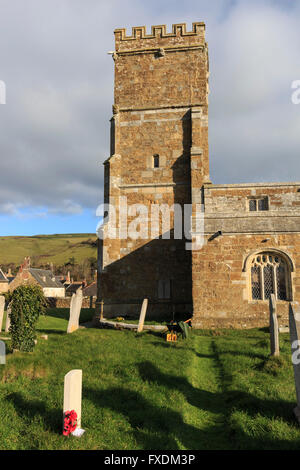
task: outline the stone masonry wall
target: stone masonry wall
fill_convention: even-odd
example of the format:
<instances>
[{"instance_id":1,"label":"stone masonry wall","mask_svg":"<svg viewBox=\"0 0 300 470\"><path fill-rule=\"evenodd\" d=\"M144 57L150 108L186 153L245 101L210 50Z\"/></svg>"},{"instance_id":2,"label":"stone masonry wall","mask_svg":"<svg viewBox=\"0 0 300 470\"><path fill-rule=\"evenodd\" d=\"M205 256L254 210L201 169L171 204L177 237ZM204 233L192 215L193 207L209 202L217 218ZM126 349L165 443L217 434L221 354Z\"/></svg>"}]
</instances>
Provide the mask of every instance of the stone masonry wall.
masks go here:
<instances>
[{"instance_id":1,"label":"stone masonry wall","mask_svg":"<svg viewBox=\"0 0 300 470\"><path fill-rule=\"evenodd\" d=\"M214 185L205 185L204 192L205 216L205 244L201 250L193 252L193 299L194 309L193 326L198 327L248 327L267 326L269 322L269 310L268 301L252 300L250 272L247 262L252 254L262 252L272 252L284 255L291 264L291 279L292 285L291 300L300 301L300 183L276 183L272 184ZM249 212L249 197L269 197L269 210ZM288 325L288 301L277 301L278 307L279 325ZM213 237L219 231L223 232L219 236Z\"/></svg>"}]
</instances>

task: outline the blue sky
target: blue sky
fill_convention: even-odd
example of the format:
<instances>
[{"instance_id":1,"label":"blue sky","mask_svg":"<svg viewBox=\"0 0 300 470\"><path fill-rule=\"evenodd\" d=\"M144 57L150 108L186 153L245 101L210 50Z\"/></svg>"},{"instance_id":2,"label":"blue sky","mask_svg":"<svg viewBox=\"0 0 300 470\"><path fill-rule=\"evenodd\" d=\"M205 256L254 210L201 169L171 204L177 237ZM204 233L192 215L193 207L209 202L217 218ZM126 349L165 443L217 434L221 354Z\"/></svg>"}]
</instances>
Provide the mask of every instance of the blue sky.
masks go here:
<instances>
[{"instance_id":1,"label":"blue sky","mask_svg":"<svg viewBox=\"0 0 300 470\"><path fill-rule=\"evenodd\" d=\"M103 200L103 162L109 154L109 122L113 100L113 61L107 52L114 49L114 28L144 25L167 24L169 31L173 23L186 22L190 29L192 21L205 21L210 58L210 99L209 124L211 179L214 183L278 181L300 181L300 107L291 103L291 82L300 79L299 55L300 33L300 2L289 0L213 0L188 0L184 2L175 0L110 0L0 0L0 79L7 84L7 103L0 106L0 235L27 235L56 233L95 232L98 221L95 215L98 204Z\"/></svg>"}]
</instances>

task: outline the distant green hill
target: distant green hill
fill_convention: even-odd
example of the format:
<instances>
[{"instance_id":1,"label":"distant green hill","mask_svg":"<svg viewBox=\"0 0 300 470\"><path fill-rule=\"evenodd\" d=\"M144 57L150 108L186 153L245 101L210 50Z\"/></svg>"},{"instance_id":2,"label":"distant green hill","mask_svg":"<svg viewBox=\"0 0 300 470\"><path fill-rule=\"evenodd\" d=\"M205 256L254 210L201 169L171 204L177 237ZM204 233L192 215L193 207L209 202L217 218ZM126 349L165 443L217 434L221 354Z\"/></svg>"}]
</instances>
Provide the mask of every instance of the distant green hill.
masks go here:
<instances>
[{"instance_id":1,"label":"distant green hill","mask_svg":"<svg viewBox=\"0 0 300 470\"><path fill-rule=\"evenodd\" d=\"M0 237L0 267L19 266L23 261L26 256L30 256L31 260L32 267L39 267L46 266L51 263L55 266L65 266L71 259L71 263L78 265L92 258L97 259L97 238L95 234L84 234L61 234L47 235L25 236L8 236Z\"/></svg>"}]
</instances>

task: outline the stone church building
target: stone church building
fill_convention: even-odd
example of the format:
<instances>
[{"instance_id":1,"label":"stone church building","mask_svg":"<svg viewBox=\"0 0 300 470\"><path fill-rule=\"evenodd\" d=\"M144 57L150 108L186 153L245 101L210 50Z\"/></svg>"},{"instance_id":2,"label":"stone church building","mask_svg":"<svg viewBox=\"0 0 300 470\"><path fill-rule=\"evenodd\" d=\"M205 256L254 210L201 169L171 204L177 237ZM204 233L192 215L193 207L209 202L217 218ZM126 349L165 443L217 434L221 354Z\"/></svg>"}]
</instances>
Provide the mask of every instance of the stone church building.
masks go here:
<instances>
[{"instance_id":1,"label":"stone church building","mask_svg":"<svg viewBox=\"0 0 300 470\"><path fill-rule=\"evenodd\" d=\"M267 325L269 320L268 301L270 294L274 293L277 299L279 324L287 325L289 301L300 301L300 183L271 183L211 184L209 172L208 127L209 64L204 22L196 22L188 32L185 24L174 24L171 32L166 32L166 26L153 26L151 34L147 34L145 27L133 27L130 37L123 28L115 30L115 50L113 54L115 74L113 115L111 119L111 144L110 155L105 162L104 202L115 209L106 211L99 244L98 305L95 319L99 318L100 302L104 302L104 316L138 315L144 297L149 299L148 318L187 317L192 317L192 323L195 328L234 327L243 328ZM158 236L150 232L141 239L120 234L125 227L119 216L125 203L128 208L128 224L137 217L136 204L149 208L150 215L152 205L187 205L191 208L190 231L193 239L202 234L203 243L199 249L187 249L187 238L176 236L172 226L167 238L163 228L164 216L161 217ZM144 211L139 223L142 230L147 225L149 218ZM205 222L199 230L198 218ZM176 218L171 212L171 225ZM113 224L117 230L111 231Z\"/></svg>"}]
</instances>

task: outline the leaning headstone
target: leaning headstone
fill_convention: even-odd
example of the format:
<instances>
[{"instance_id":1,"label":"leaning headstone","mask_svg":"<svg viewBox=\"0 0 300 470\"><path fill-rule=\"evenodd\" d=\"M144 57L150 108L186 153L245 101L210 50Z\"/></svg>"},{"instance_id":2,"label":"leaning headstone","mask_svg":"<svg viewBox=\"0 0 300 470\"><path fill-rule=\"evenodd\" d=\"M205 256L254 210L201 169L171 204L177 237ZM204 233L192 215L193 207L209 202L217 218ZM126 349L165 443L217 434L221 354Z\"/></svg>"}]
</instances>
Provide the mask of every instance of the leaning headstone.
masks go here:
<instances>
[{"instance_id":1,"label":"leaning headstone","mask_svg":"<svg viewBox=\"0 0 300 470\"><path fill-rule=\"evenodd\" d=\"M271 294L269 301L270 317L270 335L271 355L274 356L279 356L280 352L279 351L279 336L278 323L276 309L276 302L275 295Z\"/></svg>"},{"instance_id":2,"label":"leaning headstone","mask_svg":"<svg viewBox=\"0 0 300 470\"><path fill-rule=\"evenodd\" d=\"M6 322L5 331L6 333L10 331L9 330L11 322L10 317L11 309L10 304L7 309L6 316Z\"/></svg>"},{"instance_id":3,"label":"leaning headstone","mask_svg":"<svg viewBox=\"0 0 300 470\"><path fill-rule=\"evenodd\" d=\"M4 341L0 341L0 365L5 365L6 361L6 346Z\"/></svg>"},{"instance_id":4,"label":"leaning headstone","mask_svg":"<svg viewBox=\"0 0 300 470\"><path fill-rule=\"evenodd\" d=\"M5 297L1 295L0 298L0 333L2 329L2 325L4 313L5 301Z\"/></svg>"},{"instance_id":5,"label":"leaning headstone","mask_svg":"<svg viewBox=\"0 0 300 470\"><path fill-rule=\"evenodd\" d=\"M77 289L76 293L72 295L70 306L70 314L68 326L67 331L67 333L71 333L75 331L79 328L79 320L82 303L83 297L82 288L80 287L81 288Z\"/></svg>"},{"instance_id":6,"label":"leaning headstone","mask_svg":"<svg viewBox=\"0 0 300 470\"><path fill-rule=\"evenodd\" d=\"M83 434L84 430L81 429L81 412L82 390L82 370L76 369L78 370L72 370L67 373L64 378L64 397L63 408L64 418L67 411L75 411L77 415L77 425L75 430L72 434L79 437Z\"/></svg>"},{"instance_id":7,"label":"leaning headstone","mask_svg":"<svg viewBox=\"0 0 300 470\"><path fill-rule=\"evenodd\" d=\"M289 316L290 338L292 354L292 360L294 372L295 388L296 389L297 405L294 409L294 413L300 425L300 352L299 348L300 344L300 309L299 304L295 302L291 302L289 309Z\"/></svg>"},{"instance_id":8,"label":"leaning headstone","mask_svg":"<svg viewBox=\"0 0 300 470\"><path fill-rule=\"evenodd\" d=\"M144 325L145 318L147 310L148 303L148 299L146 297L143 301L142 307L141 309L139 321L138 328L137 332L139 333L142 332Z\"/></svg>"}]
</instances>

